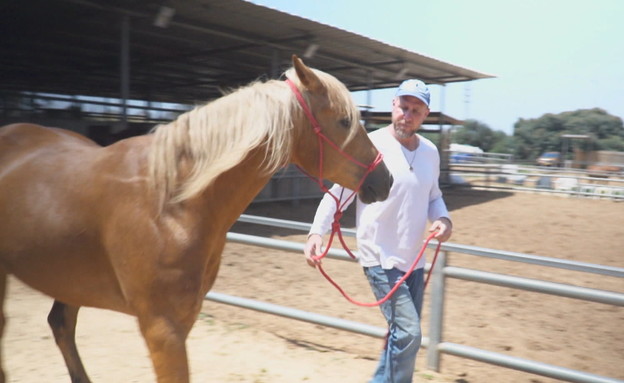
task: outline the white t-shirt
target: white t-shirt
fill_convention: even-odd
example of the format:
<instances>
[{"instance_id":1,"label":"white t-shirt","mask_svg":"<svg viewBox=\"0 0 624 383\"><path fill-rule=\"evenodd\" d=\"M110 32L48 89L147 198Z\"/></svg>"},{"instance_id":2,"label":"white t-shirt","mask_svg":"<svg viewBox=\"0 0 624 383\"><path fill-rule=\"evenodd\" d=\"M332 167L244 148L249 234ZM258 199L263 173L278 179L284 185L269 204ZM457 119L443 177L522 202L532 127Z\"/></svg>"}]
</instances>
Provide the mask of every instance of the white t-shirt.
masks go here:
<instances>
[{"instance_id":1,"label":"white t-shirt","mask_svg":"<svg viewBox=\"0 0 624 383\"><path fill-rule=\"evenodd\" d=\"M384 269L396 268L407 272L421 249L428 220L434 221L442 217L450 217L442 196L438 181L440 160L437 148L431 141L419 135L420 143L416 151L408 151L394 138L388 128L383 128L369 134L370 139L383 156L384 161L395 180L386 201L364 204L357 197L356 208L356 220L358 249L357 253L360 264L365 267L381 265ZM336 208L336 202L331 196L326 194L319 205L310 232L323 235L330 230ZM340 197L342 187L336 183L330 190L333 195ZM343 200L352 195L352 191L344 187ZM421 268L426 264L424 255L416 267ZM344 203L344 210L353 201L352 200ZM411 162L413 170L409 171Z\"/></svg>"}]
</instances>

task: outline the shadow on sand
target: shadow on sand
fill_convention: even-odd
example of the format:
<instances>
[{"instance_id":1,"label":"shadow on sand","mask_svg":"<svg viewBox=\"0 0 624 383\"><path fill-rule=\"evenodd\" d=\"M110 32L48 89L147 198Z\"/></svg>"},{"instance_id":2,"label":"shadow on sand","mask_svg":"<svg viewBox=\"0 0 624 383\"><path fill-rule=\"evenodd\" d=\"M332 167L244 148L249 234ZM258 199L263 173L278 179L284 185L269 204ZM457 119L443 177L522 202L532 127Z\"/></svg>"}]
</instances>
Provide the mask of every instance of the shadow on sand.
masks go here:
<instances>
[{"instance_id":1,"label":"shadow on sand","mask_svg":"<svg viewBox=\"0 0 624 383\"><path fill-rule=\"evenodd\" d=\"M512 196L514 193L506 191L478 190L464 187L451 187L443 190L445 201L450 212L465 207L489 202L495 200Z\"/></svg>"}]
</instances>

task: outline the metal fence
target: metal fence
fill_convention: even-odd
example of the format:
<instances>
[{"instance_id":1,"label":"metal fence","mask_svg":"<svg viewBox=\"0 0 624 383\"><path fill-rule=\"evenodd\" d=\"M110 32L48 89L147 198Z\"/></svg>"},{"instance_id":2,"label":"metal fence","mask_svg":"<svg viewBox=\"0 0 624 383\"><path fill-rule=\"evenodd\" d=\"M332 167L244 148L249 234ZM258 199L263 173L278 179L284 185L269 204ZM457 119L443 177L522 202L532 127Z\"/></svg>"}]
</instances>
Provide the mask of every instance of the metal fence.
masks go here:
<instances>
[{"instance_id":1,"label":"metal fence","mask_svg":"<svg viewBox=\"0 0 624 383\"><path fill-rule=\"evenodd\" d=\"M450 252L490 258L620 278L624 278L624 268L606 266L582 262L504 251L500 251L470 246L448 243L443 243L441 249L437 264L432 274L431 285L429 337L424 337L422 344L427 350L427 367L436 371L440 370L440 354L447 354L570 382L589 383L615 383L624 381L526 359L443 341L442 337L446 278L453 278L541 293L624 307L624 293L589 288L450 266L446 265L447 254ZM348 331L379 338L385 337L387 329L356 322L322 315L259 301L222 294L215 292L211 292L206 295L206 299L227 304ZM243 244L301 253L305 244L295 242L229 232L227 236L228 241ZM300 222L246 215L242 215L238 221L305 231L309 230L310 224ZM330 258L349 261L353 261L344 250L333 248L327 253ZM354 236L354 230L344 229L343 235ZM435 242L428 247L435 247Z\"/></svg>"},{"instance_id":2,"label":"metal fence","mask_svg":"<svg viewBox=\"0 0 624 383\"><path fill-rule=\"evenodd\" d=\"M505 164L453 164L447 172L447 183L483 189L496 190L530 191L544 193L559 194L580 197L603 198L624 201L624 173L620 172L589 171L580 169L543 167L523 165Z\"/></svg>"}]
</instances>

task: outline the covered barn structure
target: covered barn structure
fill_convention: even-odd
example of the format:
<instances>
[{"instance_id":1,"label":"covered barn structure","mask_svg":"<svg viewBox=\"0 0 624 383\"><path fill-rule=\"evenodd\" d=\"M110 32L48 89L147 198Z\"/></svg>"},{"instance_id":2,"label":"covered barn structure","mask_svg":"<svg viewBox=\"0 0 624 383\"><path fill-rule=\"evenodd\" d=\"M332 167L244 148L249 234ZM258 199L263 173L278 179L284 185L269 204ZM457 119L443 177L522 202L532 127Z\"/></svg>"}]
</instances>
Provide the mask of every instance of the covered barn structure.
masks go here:
<instances>
[{"instance_id":1,"label":"covered barn structure","mask_svg":"<svg viewBox=\"0 0 624 383\"><path fill-rule=\"evenodd\" d=\"M278 77L290 64L291 54L298 54L307 64L337 76L352 91L372 90L396 87L404 78L415 77L431 84L444 84L477 80L492 76L454 65L331 26L241 0L21 0L2 2L0 9L0 123L27 121L70 128L87 135L104 145L130 135L146 133L154 124L173 119L177 114L222 95L226 91L257 79ZM427 122L431 131L442 131L442 126L455 124L459 121L434 110ZM388 121L389 113L364 110L363 117L371 121Z\"/></svg>"}]
</instances>

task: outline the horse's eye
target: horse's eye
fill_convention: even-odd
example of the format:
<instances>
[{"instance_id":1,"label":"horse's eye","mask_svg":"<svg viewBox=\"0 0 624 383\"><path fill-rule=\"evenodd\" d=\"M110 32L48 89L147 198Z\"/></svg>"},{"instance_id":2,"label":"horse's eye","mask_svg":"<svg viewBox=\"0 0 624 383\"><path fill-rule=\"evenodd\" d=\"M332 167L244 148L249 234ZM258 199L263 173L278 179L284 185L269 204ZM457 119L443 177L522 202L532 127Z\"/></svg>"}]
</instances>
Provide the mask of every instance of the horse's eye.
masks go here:
<instances>
[{"instance_id":1,"label":"horse's eye","mask_svg":"<svg viewBox=\"0 0 624 383\"><path fill-rule=\"evenodd\" d=\"M350 118L346 117L340 120L340 124L345 128L350 128L351 126L351 122Z\"/></svg>"}]
</instances>

